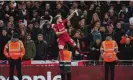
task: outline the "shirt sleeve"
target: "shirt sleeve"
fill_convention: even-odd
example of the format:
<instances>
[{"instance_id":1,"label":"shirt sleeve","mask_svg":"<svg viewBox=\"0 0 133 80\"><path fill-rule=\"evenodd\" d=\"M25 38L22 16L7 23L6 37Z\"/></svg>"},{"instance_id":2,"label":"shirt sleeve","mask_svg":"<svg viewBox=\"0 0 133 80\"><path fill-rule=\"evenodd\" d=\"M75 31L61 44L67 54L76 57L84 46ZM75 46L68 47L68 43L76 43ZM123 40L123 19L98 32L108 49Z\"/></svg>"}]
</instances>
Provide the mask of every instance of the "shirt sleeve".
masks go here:
<instances>
[{"instance_id":1,"label":"shirt sleeve","mask_svg":"<svg viewBox=\"0 0 133 80\"><path fill-rule=\"evenodd\" d=\"M65 19L63 21L62 20L63 24L67 24L65 23L69 20Z\"/></svg>"},{"instance_id":2,"label":"shirt sleeve","mask_svg":"<svg viewBox=\"0 0 133 80\"><path fill-rule=\"evenodd\" d=\"M57 25L53 25L53 30L56 32L58 32L58 30L56 26Z\"/></svg>"}]
</instances>

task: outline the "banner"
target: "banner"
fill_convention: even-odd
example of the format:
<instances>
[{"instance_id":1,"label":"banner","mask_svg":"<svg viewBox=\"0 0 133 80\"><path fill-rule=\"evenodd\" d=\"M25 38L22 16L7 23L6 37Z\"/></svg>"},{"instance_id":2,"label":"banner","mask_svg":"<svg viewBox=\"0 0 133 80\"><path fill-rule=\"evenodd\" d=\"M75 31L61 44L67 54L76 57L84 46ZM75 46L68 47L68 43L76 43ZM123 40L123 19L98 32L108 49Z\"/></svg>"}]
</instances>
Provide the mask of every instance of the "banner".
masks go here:
<instances>
[{"instance_id":1,"label":"banner","mask_svg":"<svg viewBox=\"0 0 133 80\"><path fill-rule=\"evenodd\" d=\"M23 76L23 80L60 80L61 76L60 75L60 71L58 66L47 66L39 65L33 64L35 65L23 65L22 70ZM74 66L73 68L72 66L72 80L104 80L104 67L102 66L80 66L82 67L78 66ZM116 66L115 73L115 80L133 80L133 67L131 66ZM8 73L9 75L9 66L5 65L0 66L0 80L7 80L9 76ZM15 80L19 80L18 79L15 75ZM16 73L15 74L16 76Z\"/></svg>"}]
</instances>

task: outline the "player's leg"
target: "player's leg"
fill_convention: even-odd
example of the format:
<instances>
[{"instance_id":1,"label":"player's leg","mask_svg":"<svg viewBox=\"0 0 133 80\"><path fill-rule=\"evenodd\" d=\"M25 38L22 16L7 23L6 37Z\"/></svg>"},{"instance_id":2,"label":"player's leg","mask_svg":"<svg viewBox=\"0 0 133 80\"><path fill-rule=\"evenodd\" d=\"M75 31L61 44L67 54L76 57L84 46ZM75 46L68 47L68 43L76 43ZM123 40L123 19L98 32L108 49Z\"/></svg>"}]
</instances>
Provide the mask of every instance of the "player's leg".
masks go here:
<instances>
[{"instance_id":1,"label":"player's leg","mask_svg":"<svg viewBox=\"0 0 133 80\"><path fill-rule=\"evenodd\" d=\"M75 41L70 38L68 38L67 43L72 46L81 54L82 54L81 50L80 49L76 44L77 43L73 42Z\"/></svg>"},{"instance_id":2,"label":"player's leg","mask_svg":"<svg viewBox=\"0 0 133 80\"><path fill-rule=\"evenodd\" d=\"M64 57L63 52L63 51L65 43L62 39L59 39L58 42L59 52L60 60L63 59L63 55ZM60 62L60 66L61 74L61 80L65 80L64 65L64 62Z\"/></svg>"},{"instance_id":3,"label":"player's leg","mask_svg":"<svg viewBox=\"0 0 133 80\"><path fill-rule=\"evenodd\" d=\"M59 39L58 44L59 49L59 53L60 57L64 58L63 57L63 51L65 44L65 42L61 39Z\"/></svg>"}]
</instances>

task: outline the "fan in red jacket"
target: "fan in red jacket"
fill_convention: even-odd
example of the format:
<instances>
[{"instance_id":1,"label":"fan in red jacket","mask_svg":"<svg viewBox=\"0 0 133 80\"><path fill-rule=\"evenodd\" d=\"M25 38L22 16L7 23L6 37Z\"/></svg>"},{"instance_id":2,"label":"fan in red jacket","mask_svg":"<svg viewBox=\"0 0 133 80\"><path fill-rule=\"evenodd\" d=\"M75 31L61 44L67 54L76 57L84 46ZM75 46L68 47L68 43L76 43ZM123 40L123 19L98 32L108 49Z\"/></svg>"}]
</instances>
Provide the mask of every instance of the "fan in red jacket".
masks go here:
<instances>
[{"instance_id":1,"label":"fan in red jacket","mask_svg":"<svg viewBox=\"0 0 133 80\"><path fill-rule=\"evenodd\" d=\"M120 40L120 44L124 44L125 43L127 38L130 38L130 40L133 40L133 37L131 36L122 36L122 39Z\"/></svg>"}]
</instances>

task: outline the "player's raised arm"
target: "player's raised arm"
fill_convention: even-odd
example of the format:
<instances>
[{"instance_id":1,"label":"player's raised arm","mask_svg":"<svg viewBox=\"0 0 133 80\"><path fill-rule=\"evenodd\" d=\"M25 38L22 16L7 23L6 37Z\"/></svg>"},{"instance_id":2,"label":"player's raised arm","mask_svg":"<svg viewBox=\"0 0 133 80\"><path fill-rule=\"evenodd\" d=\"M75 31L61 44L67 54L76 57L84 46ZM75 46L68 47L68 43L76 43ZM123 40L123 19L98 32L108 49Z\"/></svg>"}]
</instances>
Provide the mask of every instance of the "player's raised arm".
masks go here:
<instances>
[{"instance_id":1,"label":"player's raised arm","mask_svg":"<svg viewBox=\"0 0 133 80\"><path fill-rule=\"evenodd\" d=\"M78 14L77 10L74 10L67 18L67 20L70 20L76 12L77 16Z\"/></svg>"}]
</instances>

